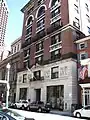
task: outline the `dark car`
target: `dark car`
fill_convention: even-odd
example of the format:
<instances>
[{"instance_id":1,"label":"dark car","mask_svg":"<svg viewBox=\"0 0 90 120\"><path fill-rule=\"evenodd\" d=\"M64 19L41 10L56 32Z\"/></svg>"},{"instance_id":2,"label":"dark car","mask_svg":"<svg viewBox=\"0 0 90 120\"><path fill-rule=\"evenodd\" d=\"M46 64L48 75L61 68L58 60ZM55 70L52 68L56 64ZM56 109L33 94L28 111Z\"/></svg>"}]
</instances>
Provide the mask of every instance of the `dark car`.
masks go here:
<instances>
[{"instance_id":1,"label":"dark car","mask_svg":"<svg viewBox=\"0 0 90 120\"><path fill-rule=\"evenodd\" d=\"M28 104L27 110L41 112L50 112L50 106L48 104L44 104L44 102L40 101L34 101L36 102L32 102L29 106Z\"/></svg>"},{"instance_id":2,"label":"dark car","mask_svg":"<svg viewBox=\"0 0 90 120\"><path fill-rule=\"evenodd\" d=\"M32 118L27 118L22 116L16 112L12 110L6 109L2 109L0 112L0 120L35 120Z\"/></svg>"}]
</instances>

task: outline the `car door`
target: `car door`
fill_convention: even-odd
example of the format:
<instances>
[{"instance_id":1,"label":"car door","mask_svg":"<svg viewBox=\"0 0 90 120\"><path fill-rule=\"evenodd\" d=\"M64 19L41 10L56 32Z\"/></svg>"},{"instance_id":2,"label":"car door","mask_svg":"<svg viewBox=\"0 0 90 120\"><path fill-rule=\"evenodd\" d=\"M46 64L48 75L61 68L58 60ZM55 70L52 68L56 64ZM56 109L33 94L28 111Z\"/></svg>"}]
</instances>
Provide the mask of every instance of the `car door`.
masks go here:
<instances>
[{"instance_id":1,"label":"car door","mask_svg":"<svg viewBox=\"0 0 90 120\"><path fill-rule=\"evenodd\" d=\"M30 104L30 109L32 110L36 110L37 109L36 102L34 102Z\"/></svg>"},{"instance_id":2,"label":"car door","mask_svg":"<svg viewBox=\"0 0 90 120\"><path fill-rule=\"evenodd\" d=\"M87 106L83 108L81 112L81 115L84 117L90 117L90 106Z\"/></svg>"}]
</instances>

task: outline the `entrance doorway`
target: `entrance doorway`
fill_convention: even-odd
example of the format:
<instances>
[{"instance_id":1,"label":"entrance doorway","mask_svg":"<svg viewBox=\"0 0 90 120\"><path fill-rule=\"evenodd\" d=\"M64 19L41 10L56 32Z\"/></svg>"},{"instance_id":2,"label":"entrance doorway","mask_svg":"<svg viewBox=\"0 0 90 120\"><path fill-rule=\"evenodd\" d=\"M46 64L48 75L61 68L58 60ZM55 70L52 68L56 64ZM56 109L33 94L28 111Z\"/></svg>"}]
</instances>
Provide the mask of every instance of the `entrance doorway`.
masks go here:
<instances>
[{"instance_id":1,"label":"entrance doorway","mask_svg":"<svg viewBox=\"0 0 90 120\"><path fill-rule=\"evenodd\" d=\"M36 89L36 101L40 101L41 99L41 89Z\"/></svg>"}]
</instances>

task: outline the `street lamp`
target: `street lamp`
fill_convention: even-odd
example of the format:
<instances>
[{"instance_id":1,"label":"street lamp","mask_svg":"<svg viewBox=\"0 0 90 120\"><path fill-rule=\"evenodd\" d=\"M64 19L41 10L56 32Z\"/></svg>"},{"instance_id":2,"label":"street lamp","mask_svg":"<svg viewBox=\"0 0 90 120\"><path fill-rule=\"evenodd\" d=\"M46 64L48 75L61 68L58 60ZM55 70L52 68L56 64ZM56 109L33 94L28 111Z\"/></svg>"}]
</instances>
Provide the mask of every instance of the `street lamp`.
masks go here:
<instances>
[{"instance_id":1,"label":"street lamp","mask_svg":"<svg viewBox=\"0 0 90 120\"><path fill-rule=\"evenodd\" d=\"M10 64L8 63L6 67L7 69L7 87L6 100L6 108L8 108L8 102L9 92L10 86L9 85L9 81L10 69Z\"/></svg>"}]
</instances>

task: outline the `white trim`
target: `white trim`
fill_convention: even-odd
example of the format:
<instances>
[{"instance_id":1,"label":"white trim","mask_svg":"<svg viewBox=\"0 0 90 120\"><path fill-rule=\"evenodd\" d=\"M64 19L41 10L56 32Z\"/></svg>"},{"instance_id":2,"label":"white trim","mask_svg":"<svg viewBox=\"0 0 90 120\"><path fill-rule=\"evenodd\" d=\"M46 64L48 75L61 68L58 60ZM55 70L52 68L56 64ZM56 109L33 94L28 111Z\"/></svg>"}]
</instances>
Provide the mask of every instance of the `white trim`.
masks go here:
<instances>
[{"instance_id":1,"label":"white trim","mask_svg":"<svg viewBox=\"0 0 90 120\"><path fill-rule=\"evenodd\" d=\"M25 25L26 27L27 25L28 20L31 16L33 21L34 20L34 16L32 15L30 15L27 19Z\"/></svg>"},{"instance_id":2,"label":"white trim","mask_svg":"<svg viewBox=\"0 0 90 120\"><path fill-rule=\"evenodd\" d=\"M35 55L35 57L33 58L35 58L39 57L43 55L43 53L39 55Z\"/></svg>"},{"instance_id":3,"label":"white trim","mask_svg":"<svg viewBox=\"0 0 90 120\"><path fill-rule=\"evenodd\" d=\"M82 88L86 88L90 87L90 83L87 83L83 84L79 84Z\"/></svg>"},{"instance_id":4,"label":"white trim","mask_svg":"<svg viewBox=\"0 0 90 120\"><path fill-rule=\"evenodd\" d=\"M46 4L45 6L44 4L40 6L36 12L36 16L35 17L37 20L37 16L39 11L41 7L45 7L45 10L47 10Z\"/></svg>"},{"instance_id":5,"label":"white trim","mask_svg":"<svg viewBox=\"0 0 90 120\"><path fill-rule=\"evenodd\" d=\"M78 43L90 40L90 36L88 36L84 38L76 41L75 43Z\"/></svg>"}]
</instances>

